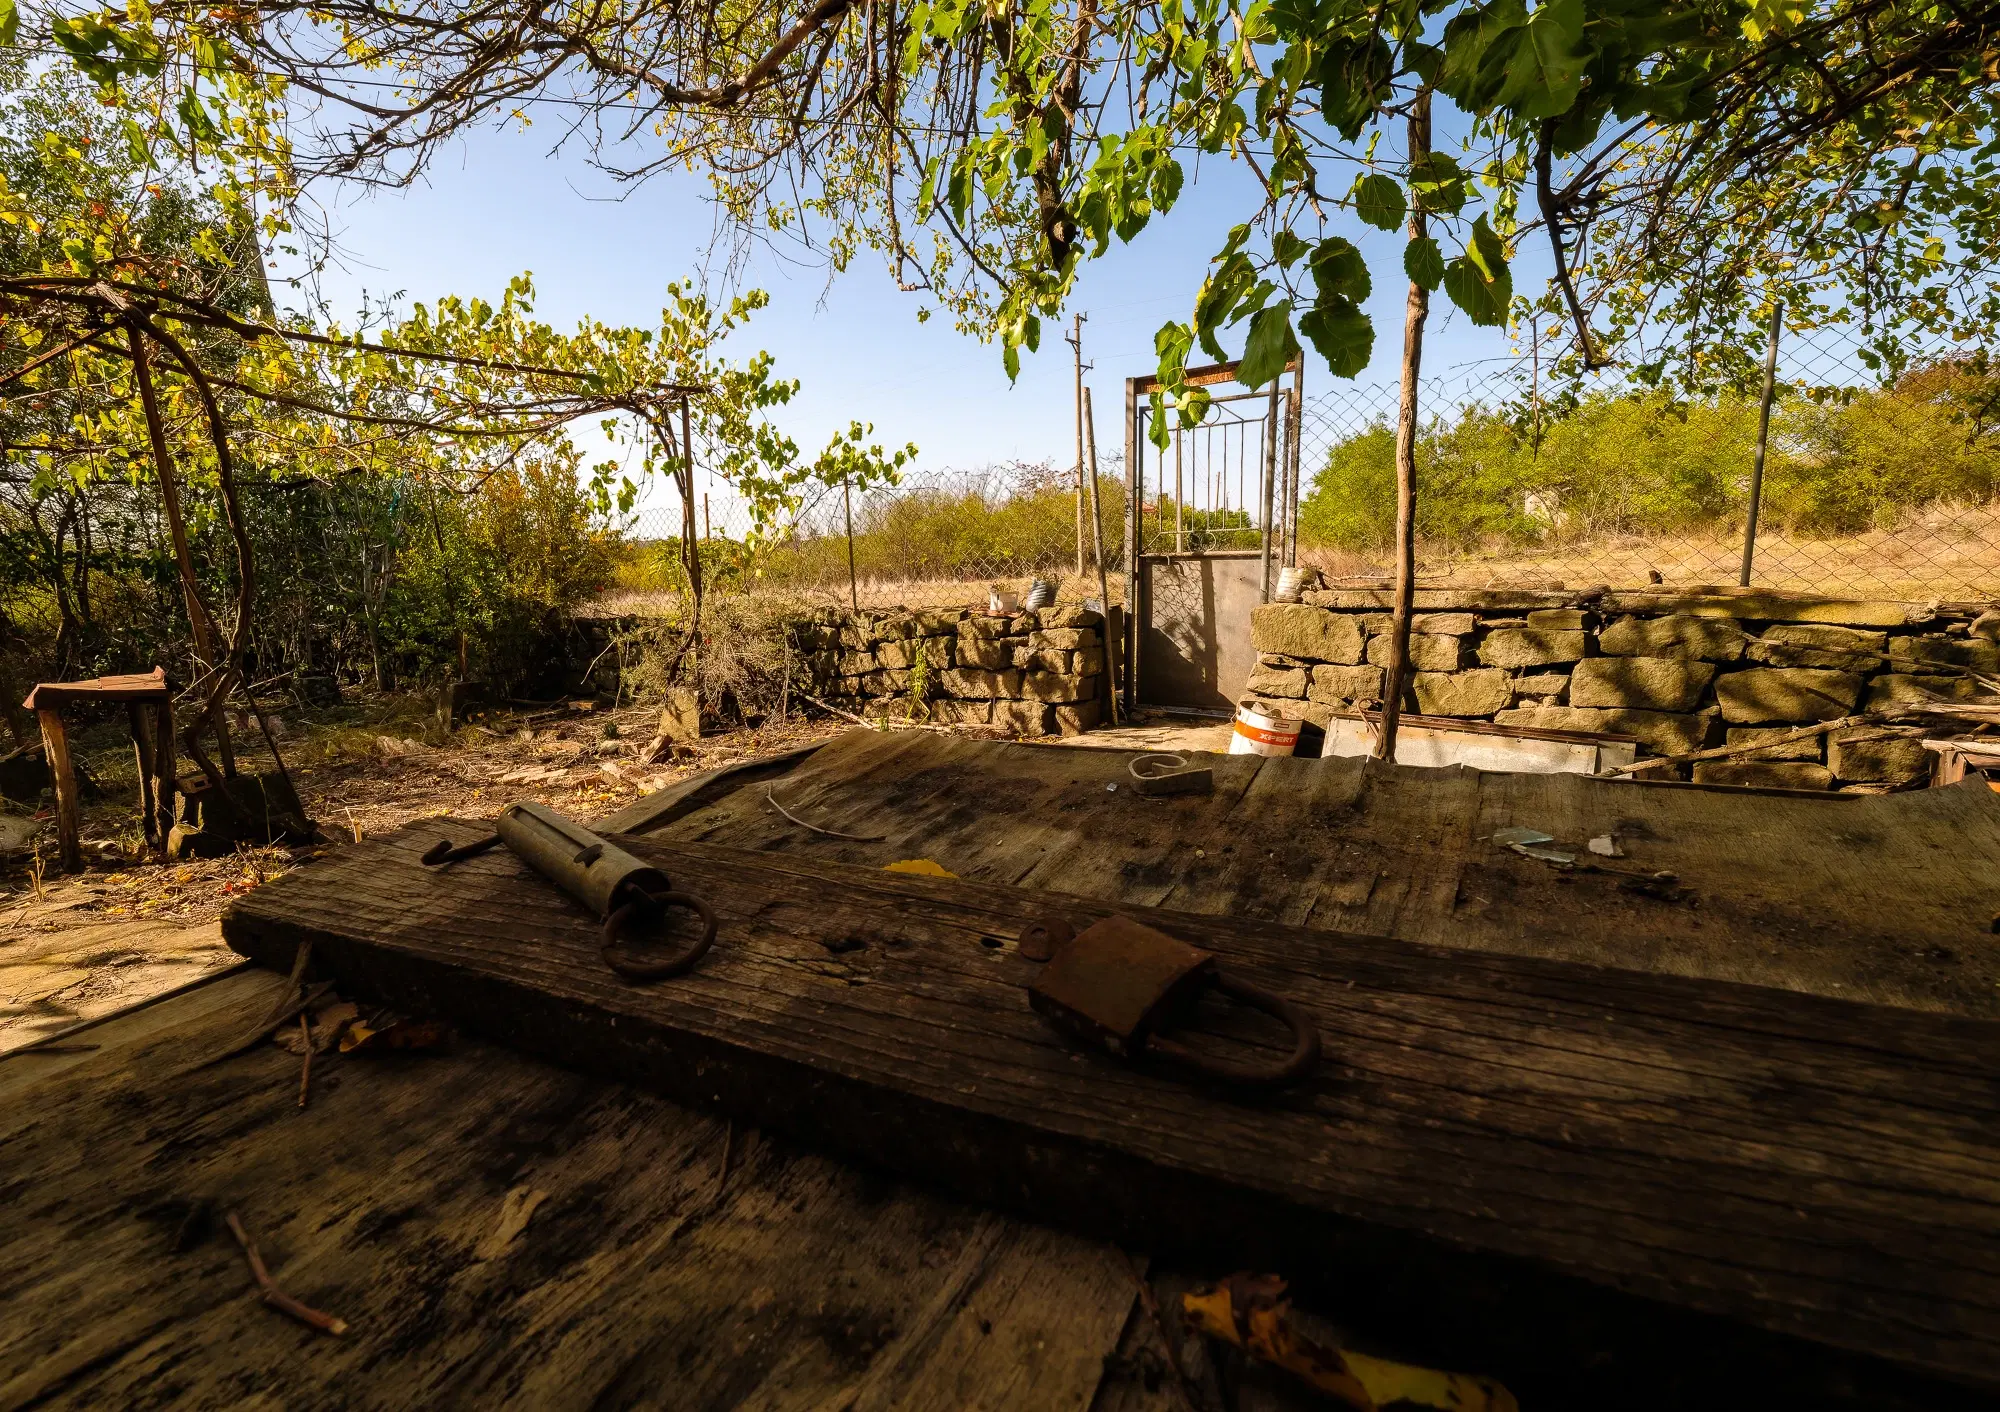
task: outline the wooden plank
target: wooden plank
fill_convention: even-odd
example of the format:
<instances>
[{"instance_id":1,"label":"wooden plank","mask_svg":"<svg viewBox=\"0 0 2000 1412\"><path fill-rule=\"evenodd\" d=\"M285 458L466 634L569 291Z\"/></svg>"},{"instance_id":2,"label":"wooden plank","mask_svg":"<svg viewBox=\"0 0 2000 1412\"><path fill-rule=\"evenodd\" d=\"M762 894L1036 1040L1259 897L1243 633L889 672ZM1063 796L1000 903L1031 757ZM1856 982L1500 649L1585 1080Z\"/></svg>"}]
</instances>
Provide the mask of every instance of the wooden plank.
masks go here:
<instances>
[{"instance_id":1,"label":"wooden plank","mask_svg":"<svg viewBox=\"0 0 2000 1412\"><path fill-rule=\"evenodd\" d=\"M1986 871L1964 860L2000 860L2000 798L1989 791L1928 790L1882 797L1773 798L1647 788L1576 776L1554 791L1523 775L1389 767L1378 761L1213 757L1215 794L1153 800L1130 791L1126 752L1019 746L926 732L852 732L836 739L788 778L779 797L816 823L883 841L835 840L789 824L764 803L762 787L742 790L665 826L658 836L879 866L904 858L928 857L961 877L1202 913L1238 913L1316 928L1375 932L1429 944L1702 976L1942 1012L2000 1017L2000 947L1988 943L1996 902ZM1628 877L1560 871L1491 843L1496 827L1532 825L1580 853L1591 836L1615 834L1633 869L1675 872L1680 890L1657 896L1634 890Z\"/></svg>"},{"instance_id":2,"label":"wooden plank","mask_svg":"<svg viewBox=\"0 0 2000 1412\"><path fill-rule=\"evenodd\" d=\"M42 706L36 713L55 792L60 870L67 874L82 871L78 790L77 782L67 743L66 731L60 710Z\"/></svg>"},{"instance_id":3,"label":"wooden plank","mask_svg":"<svg viewBox=\"0 0 2000 1412\"><path fill-rule=\"evenodd\" d=\"M592 828L605 832L647 833L720 798L755 779L776 778L816 752L825 742L814 743L701 772L645 796L594 822Z\"/></svg>"},{"instance_id":4,"label":"wooden plank","mask_svg":"<svg viewBox=\"0 0 2000 1412\"><path fill-rule=\"evenodd\" d=\"M115 1408L154 1406L852 1409L966 1407L1087 1412L1135 1292L1125 1258L1108 1247L931 1196L617 1084L600 1083L479 1043L424 1057L319 1056L310 1107L297 1109L299 1059L269 1045L182 1079L168 1076L266 1012L282 979L252 971L93 1028L97 1050L0 1064L0 1305L0 1407ZM256 1302L239 1252L219 1225L222 1209L238 1210L285 1289L350 1321L346 1338L319 1338ZM177 1242L195 1202L214 1213Z\"/></svg>"},{"instance_id":5,"label":"wooden plank","mask_svg":"<svg viewBox=\"0 0 2000 1412\"><path fill-rule=\"evenodd\" d=\"M68 682L41 683L34 687L22 705L29 710L53 709L77 701L111 702L152 701L169 697L164 668L155 668L149 673L120 675Z\"/></svg>"},{"instance_id":6,"label":"wooden plank","mask_svg":"<svg viewBox=\"0 0 2000 1412\"><path fill-rule=\"evenodd\" d=\"M1318 1017L1331 1058L1306 1087L1275 1102L1243 1105L1070 1049L1027 1009L1013 938L1051 899L1013 888L885 873L780 854L632 839L625 844L716 905L721 940L697 974L660 987L630 987L600 964L594 923L509 857L492 853L437 876L415 862L441 828L433 821L256 890L224 922L231 945L267 964L285 964L302 938L342 989L435 1014L573 1066L615 1074L860 1157L1105 1234L1160 1236L1332 1272L1381 1316L1481 1331L1484 1367L1527 1387L1559 1364L1612 1349L1625 1380L1666 1377L1694 1336L1712 1359L1790 1357L1867 1382L1873 1363L1792 1351L1797 1338L1987 1390L2000 1384L2000 1026L1747 987L1320 933L1280 924L1062 900L1079 922L1122 910L1223 952L1233 970L1298 999Z\"/></svg>"}]
</instances>

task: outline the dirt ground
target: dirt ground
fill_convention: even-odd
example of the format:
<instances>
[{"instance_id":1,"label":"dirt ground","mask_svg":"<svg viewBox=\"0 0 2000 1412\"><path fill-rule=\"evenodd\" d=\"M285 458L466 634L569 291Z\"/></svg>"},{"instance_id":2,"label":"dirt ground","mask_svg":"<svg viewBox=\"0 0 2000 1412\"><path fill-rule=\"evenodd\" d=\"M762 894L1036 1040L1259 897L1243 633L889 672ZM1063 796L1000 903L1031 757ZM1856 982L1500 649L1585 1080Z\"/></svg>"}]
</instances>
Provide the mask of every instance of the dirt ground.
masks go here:
<instances>
[{"instance_id":1,"label":"dirt ground","mask_svg":"<svg viewBox=\"0 0 2000 1412\"><path fill-rule=\"evenodd\" d=\"M849 721L800 717L706 736L654 764L642 758L659 724L657 706L607 710L583 703L483 711L447 735L416 700L386 697L313 713L281 712L281 748L307 811L325 836L317 846L247 849L225 858L156 864L142 850L130 747L115 724L88 725L75 734L76 756L103 793L85 803L82 832L87 868L72 877L56 873L48 805L35 813L44 826L28 851L10 858L0 884L0 1054L225 970L239 960L222 945L218 920L228 900L331 849L440 813L490 817L505 801L534 800L586 821L691 774L840 732ZM270 761L256 737L238 734L239 763L246 769L269 769ZM29 828L18 807L8 822Z\"/></svg>"}]
</instances>

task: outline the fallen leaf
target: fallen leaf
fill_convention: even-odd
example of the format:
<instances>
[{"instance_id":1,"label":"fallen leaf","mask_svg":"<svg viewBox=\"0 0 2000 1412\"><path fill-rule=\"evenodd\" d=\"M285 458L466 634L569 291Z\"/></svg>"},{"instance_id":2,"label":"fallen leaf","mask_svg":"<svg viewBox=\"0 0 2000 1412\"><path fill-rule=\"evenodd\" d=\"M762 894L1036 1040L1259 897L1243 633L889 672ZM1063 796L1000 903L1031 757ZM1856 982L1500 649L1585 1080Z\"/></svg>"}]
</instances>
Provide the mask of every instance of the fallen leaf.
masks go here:
<instances>
[{"instance_id":1,"label":"fallen leaf","mask_svg":"<svg viewBox=\"0 0 2000 1412\"><path fill-rule=\"evenodd\" d=\"M451 1028L441 1021L408 1019L383 1015L373 1024L359 1020L352 1022L339 1042L339 1052L402 1050L425 1051L442 1050L448 1046L452 1036Z\"/></svg>"},{"instance_id":2,"label":"fallen leaf","mask_svg":"<svg viewBox=\"0 0 2000 1412\"><path fill-rule=\"evenodd\" d=\"M498 1258L525 1229L536 1211L550 1197L547 1192L523 1185L510 1189L505 1195L494 1227L481 1242L475 1253L475 1258L484 1261Z\"/></svg>"},{"instance_id":3,"label":"fallen leaf","mask_svg":"<svg viewBox=\"0 0 2000 1412\"><path fill-rule=\"evenodd\" d=\"M885 866L884 871L907 874L949 878L954 878L958 876L930 859L913 859L894 862Z\"/></svg>"}]
</instances>

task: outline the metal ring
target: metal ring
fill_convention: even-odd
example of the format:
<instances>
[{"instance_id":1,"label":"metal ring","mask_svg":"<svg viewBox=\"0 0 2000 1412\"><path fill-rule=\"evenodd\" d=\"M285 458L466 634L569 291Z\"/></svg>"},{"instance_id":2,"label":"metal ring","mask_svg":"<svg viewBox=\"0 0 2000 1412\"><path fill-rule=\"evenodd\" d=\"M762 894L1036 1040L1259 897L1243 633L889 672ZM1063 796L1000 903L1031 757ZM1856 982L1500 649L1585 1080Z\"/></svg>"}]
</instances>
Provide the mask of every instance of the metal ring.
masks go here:
<instances>
[{"instance_id":1,"label":"metal ring","mask_svg":"<svg viewBox=\"0 0 2000 1412\"><path fill-rule=\"evenodd\" d=\"M714 912L706 902L691 894L669 891L627 902L613 910L604 921L602 958L619 975L634 981L652 981L679 976L692 969L706 954L715 940L718 924ZM682 952L663 960L647 962L624 959L616 952L629 925L646 916L655 916L676 905L694 911L702 921L703 931L699 939Z\"/></svg>"},{"instance_id":2,"label":"metal ring","mask_svg":"<svg viewBox=\"0 0 2000 1412\"><path fill-rule=\"evenodd\" d=\"M1181 1044L1154 1035L1147 1038L1146 1048L1216 1081L1241 1086L1277 1086L1298 1080L1319 1061L1321 1047L1317 1028L1303 1009L1288 999L1217 970L1211 982L1218 991L1278 1019L1292 1031L1294 1044L1291 1054L1281 1062L1266 1064L1237 1064L1203 1055Z\"/></svg>"}]
</instances>

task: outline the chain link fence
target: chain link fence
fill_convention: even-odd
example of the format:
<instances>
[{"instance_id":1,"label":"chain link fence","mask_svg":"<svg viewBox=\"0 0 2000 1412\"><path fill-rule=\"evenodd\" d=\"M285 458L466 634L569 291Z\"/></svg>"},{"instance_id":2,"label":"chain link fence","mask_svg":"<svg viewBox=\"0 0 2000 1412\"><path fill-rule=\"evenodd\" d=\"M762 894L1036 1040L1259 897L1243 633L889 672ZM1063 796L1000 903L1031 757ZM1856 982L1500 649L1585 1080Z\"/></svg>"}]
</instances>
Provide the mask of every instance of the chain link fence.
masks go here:
<instances>
[{"instance_id":1,"label":"chain link fence","mask_svg":"<svg viewBox=\"0 0 2000 1412\"><path fill-rule=\"evenodd\" d=\"M1424 382L1425 429L1419 448L1419 575L1430 584L1533 587L1735 585L1742 579L1760 412L1758 392L1681 399L1605 379L1583 391L1553 387L1543 375L1550 350L1530 347L1506 358L1462 364ZM1902 368L1886 369L1860 329L1780 335L1769 437L1747 582L1758 587L1921 601L1977 600L2000 596L2000 378L1990 371L1985 346L1906 340ZM1398 387L1380 382L1339 385L1308 399L1303 419L1300 559L1335 578L1371 579L1388 573L1393 512L1393 439Z\"/></svg>"},{"instance_id":2,"label":"chain link fence","mask_svg":"<svg viewBox=\"0 0 2000 1412\"><path fill-rule=\"evenodd\" d=\"M1079 521L1075 467L1015 462L973 471L941 470L906 474L898 485L856 490L844 486L815 487L795 513L759 536L748 504L735 496L710 490L696 507L705 581L713 591L782 593L830 605L891 606L962 606L983 601L990 585L1021 589L1035 576L1055 581L1066 601L1099 596L1096 562L1087 542L1079 564L1079 531L1088 537L1088 520ZM685 582L680 563L681 509L671 504L642 512L624 530L631 589L608 604L614 609L639 609L650 595L677 597ZM1111 599L1122 602L1125 491L1118 457L1099 452L1099 508Z\"/></svg>"},{"instance_id":3,"label":"chain link fence","mask_svg":"<svg viewBox=\"0 0 2000 1412\"><path fill-rule=\"evenodd\" d=\"M1736 584L1741 574L1759 422L1757 391L1681 399L1604 377L1580 391L1546 377L1554 346L1524 345L1499 358L1460 363L1425 379L1419 463L1419 577L1430 584L1566 587ZM1860 330L1782 335L1749 582L1760 587L1920 601L2000 598L2000 376L1988 371L1985 347L1910 343L1901 370L1883 369ZM1096 597L1098 585L1073 466L1011 462L976 471L930 471L863 492L819 486L792 516L759 534L745 502L713 489L695 506L706 582L718 592L774 592L827 604L958 606L980 601L991 584L1022 588L1032 576L1056 580L1064 598ZM1397 384L1378 380L1308 387L1300 421L1298 559L1335 579L1374 580L1389 572ZM614 611L643 610L647 598L679 598L681 506L669 500L623 526L627 590L606 605ZM1099 512L1112 602L1123 601L1126 498L1121 455L1099 446Z\"/></svg>"}]
</instances>

